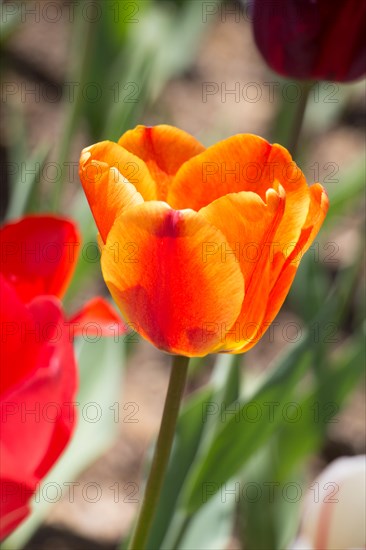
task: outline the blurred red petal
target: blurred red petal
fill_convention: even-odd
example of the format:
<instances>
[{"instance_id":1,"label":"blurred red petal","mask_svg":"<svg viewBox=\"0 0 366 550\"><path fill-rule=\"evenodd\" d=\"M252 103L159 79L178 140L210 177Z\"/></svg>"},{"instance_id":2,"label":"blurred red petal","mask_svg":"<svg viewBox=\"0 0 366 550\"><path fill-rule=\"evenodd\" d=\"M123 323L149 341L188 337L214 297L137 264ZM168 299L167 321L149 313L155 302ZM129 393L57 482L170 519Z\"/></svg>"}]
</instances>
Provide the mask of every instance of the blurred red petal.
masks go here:
<instances>
[{"instance_id":1,"label":"blurred red petal","mask_svg":"<svg viewBox=\"0 0 366 550\"><path fill-rule=\"evenodd\" d=\"M34 338L29 337L31 333L36 334L37 327L34 319L28 310L20 300L16 292L0 272L0 310L2 350L1 357L0 382L0 395L3 395L9 388L13 387L19 383L32 373L36 366L36 361L38 350L38 345Z\"/></svg>"},{"instance_id":2,"label":"blurred red petal","mask_svg":"<svg viewBox=\"0 0 366 550\"><path fill-rule=\"evenodd\" d=\"M27 216L16 222L5 225L0 231L2 265L1 270L3 274L15 289L23 302L28 302L38 295L53 295L62 297L70 281L76 264L80 242L80 237L74 223L66 219L53 216Z\"/></svg>"},{"instance_id":3,"label":"blurred red petal","mask_svg":"<svg viewBox=\"0 0 366 550\"><path fill-rule=\"evenodd\" d=\"M0 478L0 493L2 498L0 500L0 513L1 517L0 528L0 540L2 540L9 535L12 531L16 529L21 522L27 517L30 512L30 508L27 499L22 498L22 493L25 494L29 491L26 486L6 479Z\"/></svg>"},{"instance_id":4,"label":"blurred red petal","mask_svg":"<svg viewBox=\"0 0 366 550\"><path fill-rule=\"evenodd\" d=\"M124 334L128 331L128 327L108 301L100 297L95 297L86 303L69 321L72 326L72 331L75 336L119 336Z\"/></svg>"},{"instance_id":5,"label":"blurred red petal","mask_svg":"<svg viewBox=\"0 0 366 550\"><path fill-rule=\"evenodd\" d=\"M77 381L76 368L72 344L58 300L50 297L38 297L25 307L21 318L33 321L32 330L18 331L17 336L3 342L5 350L9 344L12 354L7 350L4 361L1 365L1 372L8 372L6 390L1 396L1 423L2 437L0 446L1 458L0 470L3 492L1 496L3 522L0 536L5 537L25 517L28 501L32 493L36 490L37 484L45 475L60 455L70 438L75 424L75 412L74 403ZM2 318L11 319L11 315L4 307L13 306L11 302L1 301ZM30 363L23 367L25 356ZM19 312L22 308L18 301L17 306ZM24 350L29 350L24 357ZM9 492L10 483L13 489Z\"/></svg>"}]
</instances>

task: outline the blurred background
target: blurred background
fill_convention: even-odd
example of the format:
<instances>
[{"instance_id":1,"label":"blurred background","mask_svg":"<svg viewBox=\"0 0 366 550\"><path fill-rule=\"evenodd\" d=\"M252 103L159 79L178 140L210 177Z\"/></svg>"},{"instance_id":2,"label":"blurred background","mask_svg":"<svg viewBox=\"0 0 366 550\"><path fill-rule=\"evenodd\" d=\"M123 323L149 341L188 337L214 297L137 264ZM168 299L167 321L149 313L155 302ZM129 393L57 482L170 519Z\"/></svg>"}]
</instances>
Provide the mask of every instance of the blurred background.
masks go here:
<instances>
[{"instance_id":1,"label":"blurred background","mask_svg":"<svg viewBox=\"0 0 366 550\"><path fill-rule=\"evenodd\" d=\"M236 133L253 133L284 144L287 117L298 100L299 85L278 76L267 67L253 40L250 3L191 0L75 1L26 1L1 2L1 217L6 221L31 212L57 212L77 220L85 243L64 307L71 313L94 294L108 294L101 276L96 245L96 230L78 178L78 162L81 148L104 139L117 140L122 133L138 124L173 124L191 133L207 146ZM364 313L364 156L365 92L364 81L347 84L317 82L311 91L299 146L294 157L310 182L320 181L328 191L331 203L329 215L317 241L303 260L290 294L273 327L253 350L236 360L238 393L231 401L250 394L264 374L289 362L304 365L301 376L280 396L283 406L295 402L306 412L297 421L282 419L251 461L244 454L226 485L229 489L249 481L293 483L305 493L315 476L330 462L340 456L365 453L365 386L362 372L364 358L361 331ZM159 427L169 372L169 357L131 335L117 340L76 342L81 376L80 403L98 403L96 411L82 410L77 436L61 462L48 477L49 491L37 499L34 516L4 544L3 548L35 550L117 549L118 541L127 537L141 497L145 458ZM169 534L177 548L250 549L285 548L297 532L302 499L238 499L228 496L201 503L197 519L175 538ZM203 387L221 388L217 368L234 374L227 358L210 357L204 361L193 361L187 392L188 403L192 393ZM179 467L186 472L194 458L187 456ZM168 528L162 521L161 533L154 534L161 541ZM75 481L73 492L64 484ZM258 419L258 434L264 429Z\"/></svg>"}]
</instances>

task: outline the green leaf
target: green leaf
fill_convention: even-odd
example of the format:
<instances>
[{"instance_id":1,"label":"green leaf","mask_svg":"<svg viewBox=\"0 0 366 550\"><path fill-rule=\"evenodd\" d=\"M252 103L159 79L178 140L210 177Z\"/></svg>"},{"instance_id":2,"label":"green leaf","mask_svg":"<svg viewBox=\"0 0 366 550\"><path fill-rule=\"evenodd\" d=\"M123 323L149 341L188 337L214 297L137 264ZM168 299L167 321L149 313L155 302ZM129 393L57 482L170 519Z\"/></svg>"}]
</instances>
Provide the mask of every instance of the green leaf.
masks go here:
<instances>
[{"instance_id":1,"label":"green leaf","mask_svg":"<svg viewBox=\"0 0 366 550\"><path fill-rule=\"evenodd\" d=\"M295 535L299 520L299 506L306 489L298 472L307 457L319 449L323 441L328 424L338 420L333 416L337 415L346 397L358 381L363 370L363 341L358 336L344 346L341 356L329 361L320 387L315 379L312 389L299 398L299 392L293 392L286 406L284 420L270 441L251 458L244 470L240 484L240 530L245 544L252 550L263 550L269 548L279 550L287 547ZM254 500L247 500L251 492L245 488L251 484L255 484ZM270 494L269 486L273 487Z\"/></svg>"},{"instance_id":2,"label":"green leaf","mask_svg":"<svg viewBox=\"0 0 366 550\"><path fill-rule=\"evenodd\" d=\"M298 523L297 513L302 492L299 476L291 473L291 477L287 477L280 482L277 472L278 464L281 460L282 452L276 441L272 440L258 451L248 462L238 483L240 490L238 491L239 509L238 526L241 539L245 542L245 547L255 550L282 550L288 547L289 540L294 536ZM290 493L295 487L295 495Z\"/></svg>"},{"instance_id":3,"label":"green leaf","mask_svg":"<svg viewBox=\"0 0 366 550\"><path fill-rule=\"evenodd\" d=\"M288 302L297 315L307 322L311 322L322 306L324 301L324 296L327 296L329 289L329 276L323 263L322 265L313 253L317 254L317 248L313 248L314 252L310 249L302 260L291 288L288 298Z\"/></svg>"},{"instance_id":4,"label":"green leaf","mask_svg":"<svg viewBox=\"0 0 366 550\"><path fill-rule=\"evenodd\" d=\"M198 46L209 26L202 21L202 4L198 2L186 2L178 10L176 6L161 6L156 3L152 3L140 13L138 25L131 26L127 35L125 44L118 57L112 64L107 80L110 84L108 89L113 90L114 101L110 103L110 108L105 120L105 124L102 130L102 138L117 140L123 132L141 122L141 118L146 107L150 107L157 99L170 79L179 75L190 66L196 54ZM130 68L126 71L126 59Z\"/></svg>"},{"instance_id":5,"label":"green leaf","mask_svg":"<svg viewBox=\"0 0 366 550\"><path fill-rule=\"evenodd\" d=\"M325 226L333 224L339 216L345 214L350 205L351 205L360 198L364 191L365 174L366 170L365 165L364 158L361 158L353 163L337 176L338 181L337 185L329 186L328 192L330 201L330 208L325 220Z\"/></svg>"},{"instance_id":6,"label":"green leaf","mask_svg":"<svg viewBox=\"0 0 366 550\"><path fill-rule=\"evenodd\" d=\"M80 190L74 200L71 213L71 217L75 220L81 233L82 241L81 251L71 283L68 288L67 293L64 299L64 303L66 308L72 305L73 301L80 291L81 288L87 287L88 283L99 279L102 288L105 286L101 275L99 247L96 241L96 236L97 230L85 196L83 190Z\"/></svg>"},{"instance_id":7,"label":"green leaf","mask_svg":"<svg viewBox=\"0 0 366 550\"><path fill-rule=\"evenodd\" d=\"M222 427L213 441L207 453L196 466L184 493L183 505L187 512L192 515L202 506L202 496L206 483L213 483L220 486L232 477L259 448L268 440L280 423L282 417L278 412L279 407L274 411L273 422L268 422L267 416L263 415L253 421L253 415L257 414L256 411L267 411L266 404L273 402L283 402L287 397L310 363L311 353L307 350L309 337L308 335L295 346L281 362L278 368L272 370L265 381L252 397L241 401L236 409L236 414L224 415Z\"/></svg>"},{"instance_id":8,"label":"green leaf","mask_svg":"<svg viewBox=\"0 0 366 550\"><path fill-rule=\"evenodd\" d=\"M23 106L15 106L9 102L8 106L10 123L7 128L9 143L9 176L10 198L6 214L6 220L9 221L21 216L28 211L33 211L32 203L40 181L41 173L49 152L49 148L45 146L41 147L33 154L29 156L26 138L25 115Z\"/></svg>"},{"instance_id":9,"label":"green leaf","mask_svg":"<svg viewBox=\"0 0 366 550\"><path fill-rule=\"evenodd\" d=\"M15 183L12 187L11 195L6 215L7 221L20 217L29 211L29 203L35 188L39 183L41 173L49 153L49 149L43 146L41 149L26 161L23 160L18 163L18 167L26 166L26 171L21 169L21 174L16 178Z\"/></svg>"},{"instance_id":10,"label":"green leaf","mask_svg":"<svg viewBox=\"0 0 366 550\"><path fill-rule=\"evenodd\" d=\"M15 3L11 2L8 3L2 2L0 9L1 9L0 24L0 46L3 47L14 32L20 28L22 15L22 8Z\"/></svg>"},{"instance_id":11,"label":"green leaf","mask_svg":"<svg viewBox=\"0 0 366 550\"><path fill-rule=\"evenodd\" d=\"M223 405L229 405L238 399L240 394L241 367L242 355L233 355L223 354L218 356L218 360L216 362L212 377L212 383L216 391L216 400Z\"/></svg>"},{"instance_id":12,"label":"green leaf","mask_svg":"<svg viewBox=\"0 0 366 550\"><path fill-rule=\"evenodd\" d=\"M176 548L179 550L189 550L203 548L206 550L226 550L233 528L235 517L235 499L231 496L227 501L223 499L221 493L218 493L204 506L197 512L185 531L181 541ZM164 543L161 550L171 550L172 546Z\"/></svg>"},{"instance_id":13,"label":"green leaf","mask_svg":"<svg viewBox=\"0 0 366 550\"><path fill-rule=\"evenodd\" d=\"M339 421L335 418L338 414L344 402L359 380L364 370L364 345L363 338L357 336L352 342L348 343L337 358L332 360L328 357L324 358L327 362L327 368L322 370L322 376L317 385L301 399L296 401L297 410L299 417L297 421L284 423L278 435L281 452L281 460L278 471L278 475L283 478L299 464L305 457L314 452L321 446L327 427L329 423Z\"/></svg>"}]
</instances>

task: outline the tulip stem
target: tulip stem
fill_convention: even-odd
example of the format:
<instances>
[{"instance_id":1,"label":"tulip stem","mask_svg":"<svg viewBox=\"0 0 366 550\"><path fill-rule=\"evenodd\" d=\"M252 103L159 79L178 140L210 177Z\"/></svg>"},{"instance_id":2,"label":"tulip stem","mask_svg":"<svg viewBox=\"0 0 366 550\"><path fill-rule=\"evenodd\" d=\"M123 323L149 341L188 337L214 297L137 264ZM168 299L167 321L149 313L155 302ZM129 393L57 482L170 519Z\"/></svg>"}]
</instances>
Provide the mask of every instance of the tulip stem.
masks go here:
<instances>
[{"instance_id":1,"label":"tulip stem","mask_svg":"<svg viewBox=\"0 0 366 550\"><path fill-rule=\"evenodd\" d=\"M142 504L135 529L128 548L130 550L145 550L149 534L156 510L171 452L180 405L187 377L189 358L182 356L174 356L172 365L170 378L161 424L150 471L147 481Z\"/></svg>"},{"instance_id":2,"label":"tulip stem","mask_svg":"<svg viewBox=\"0 0 366 550\"><path fill-rule=\"evenodd\" d=\"M300 95L298 101L289 103L282 94L282 103L276 118L273 130L272 140L282 144L284 146L289 150L293 157L296 156L299 139L301 132L310 92L314 83L309 81L310 82L296 82L296 84L300 90Z\"/></svg>"},{"instance_id":3,"label":"tulip stem","mask_svg":"<svg viewBox=\"0 0 366 550\"><path fill-rule=\"evenodd\" d=\"M299 100L297 104L292 126L290 132L288 141L288 147L292 155L295 156L297 152L297 149L302 128L304 119L309 96L311 88L312 88L313 82L307 82L303 83L300 83L301 91L302 92Z\"/></svg>"}]
</instances>

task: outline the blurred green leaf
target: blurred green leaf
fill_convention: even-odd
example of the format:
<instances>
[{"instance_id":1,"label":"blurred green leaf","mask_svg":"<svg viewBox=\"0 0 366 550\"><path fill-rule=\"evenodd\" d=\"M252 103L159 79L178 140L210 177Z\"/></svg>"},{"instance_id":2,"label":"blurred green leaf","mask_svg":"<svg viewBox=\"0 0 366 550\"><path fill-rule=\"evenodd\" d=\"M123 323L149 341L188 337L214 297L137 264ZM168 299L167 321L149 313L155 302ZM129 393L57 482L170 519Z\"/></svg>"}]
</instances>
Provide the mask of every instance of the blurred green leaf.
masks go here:
<instances>
[{"instance_id":1,"label":"blurred green leaf","mask_svg":"<svg viewBox=\"0 0 366 550\"><path fill-rule=\"evenodd\" d=\"M75 20L72 26L72 34L70 40L70 62L68 66L68 71L63 102L64 115L60 141L57 153L57 164L61 168L60 175L54 184L52 190L52 208L56 211L60 210L61 206L62 191L66 178L66 168L70 153L71 147L73 143L73 139L76 133L85 102L89 103L91 101L85 100L86 87L89 83L88 78L88 65L91 59L90 52L92 43L94 38L95 22L91 19L84 17L82 4L76 3L75 10ZM69 98L70 93L69 84L71 83L76 84L76 88Z\"/></svg>"},{"instance_id":2,"label":"blurred green leaf","mask_svg":"<svg viewBox=\"0 0 366 550\"><path fill-rule=\"evenodd\" d=\"M207 414L205 421L206 424L201 443L201 452L206 452L208 446L221 426L221 415L225 415L225 411L230 408L231 404L239 399L240 391L240 381L241 377L240 364L242 360L241 355L220 354L217 358L211 379L211 383L215 390L212 401L206 404Z\"/></svg>"},{"instance_id":3,"label":"blurred green leaf","mask_svg":"<svg viewBox=\"0 0 366 550\"><path fill-rule=\"evenodd\" d=\"M302 260L288 297L288 302L293 310L303 319L308 323L312 322L317 312L321 310L324 301L324 297L333 293L335 301L338 303L334 318L329 317L329 322L338 324L340 328L353 302L353 295L357 290L358 279L360 275L364 261L364 243L361 242L358 250L355 255L355 260L352 264L345 267L338 268L335 278L330 276L326 257L322 259L319 249L319 242L315 242ZM333 252L336 248L332 247L337 243L328 243L332 245L329 249ZM359 302L362 307L362 297Z\"/></svg>"},{"instance_id":4,"label":"blurred green leaf","mask_svg":"<svg viewBox=\"0 0 366 550\"><path fill-rule=\"evenodd\" d=\"M228 406L239 398L240 393L241 375L241 365L243 358L242 354L234 355L221 354L217 356L217 360L215 366L212 376L212 384L215 388L216 392L216 399L224 406Z\"/></svg>"},{"instance_id":5,"label":"blurred green leaf","mask_svg":"<svg viewBox=\"0 0 366 550\"><path fill-rule=\"evenodd\" d=\"M330 291L329 279L329 275L326 270L324 264L320 263L320 260L316 261L314 254L319 243L315 243L302 260L293 283L288 297L287 302L294 311L298 315L306 322L311 322L319 311L324 303L324 299Z\"/></svg>"},{"instance_id":6,"label":"blurred green leaf","mask_svg":"<svg viewBox=\"0 0 366 550\"><path fill-rule=\"evenodd\" d=\"M266 403L284 401L307 368L310 363L311 354L308 350L308 336L295 346L281 362L277 368L271 371L262 385L251 397L239 402L239 407L235 408L235 414L227 415L222 419L223 424L207 452L196 466L185 489L183 500L183 505L189 514L195 513L202 505L202 490L206 483L213 483L220 486L232 477L258 449L262 445L266 442L281 422L281 415L275 409L273 417L273 422L269 422L265 415L251 422L249 410L251 406L255 405L256 410L266 410Z\"/></svg>"},{"instance_id":7,"label":"blurred green leaf","mask_svg":"<svg viewBox=\"0 0 366 550\"><path fill-rule=\"evenodd\" d=\"M302 491L299 475L289 471L289 476L280 481L277 472L279 463L283 453L276 440L271 440L268 444L262 447L249 461L244 470L239 482L239 507L238 524L240 536L244 546L253 550L282 550L288 547L289 542L295 533L298 525L298 519L297 515ZM291 495L291 490L295 486L295 496Z\"/></svg>"},{"instance_id":8,"label":"blurred green leaf","mask_svg":"<svg viewBox=\"0 0 366 550\"><path fill-rule=\"evenodd\" d=\"M364 339L360 337L355 337L352 342L347 344L338 357L331 362L329 358L327 368L323 373L321 381L300 400L295 400L299 418L295 423L288 422L283 424L278 435L281 452L281 459L278 470L279 477L284 478L297 467L299 462L320 447L329 423L339 421L333 417L338 415L345 400L357 383L364 372Z\"/></svg>"},{"instance_id":9,"label":"blurred green leaf","mask_svg":"<svg viewBox=\"0 0 366 550\"><path fill-rule=\"evenodd\" d=\"M34 196L38 192L41 179L41 174L49 153L49 149L46 145L40 146L35 153L29 155L28 148L28 144L26 139L27 131L25 120L24 106L15 105L10 102L7 105L10 123L7 127L7 136L9 143L9 162L7 166L9 181L10 195L9 204L7 205L6 222L30 212L36 211L39 209L34 207Z\"/></svg>"},{"instance_id":10,"label":"blurred green leaf","mask_svg":"<svg viewBox=\"0 0 366 550\"><path fill-rule=\"evenodd\" d=\"M17 163L20 173L18 177L12 179L16 181L11 187L11 194L9 203L6 214L6 220L8 221L22 216L31 210L30 206L31 198L34 193L35 188L38 187L42 171L49 153L49 148L43 147L26 161L24 157L23 160ZM26 170L22 170L22 166L27 166Z\"/></svg>"},{"instance_id":11,"label":"blurred green leaf","mask_svg":"<svg viewBox=\"0 0 366 550\"><path fill-rule=\"evenodd\" d=\"M360 158L340 173L338 184L329 187L328 191L330 202L330 208L325 221L325 226L330 225L336 222L338 216L345 214L352 203L361 198L364 192L366 170L364 158Z\"/></svg>"},{"instance_id":12,"label":"blurred green leaf","mask_svg":"<svg viewBox=\"0 0 366 550\"><path fill-rule=\"evenodd\" d=\"M203 548L206 550L225 550L231 537L235 519L235 500L231 494L227 502L223 499L221 493L218 493L204 506L195 514L178 545L176 550L189 550ZM161 550L171 550L172 546L164 543Z\"/></svg>"},{"instance_id":13,"label":"blurred green leaf","mask_svg":"<svg viewBox=\"0 0 366 550\"><path fill-rule=\"evenodd\" d=\"M1 2L0 9L0 47L3 47L7 41L12 35L20 26L21 20L20 14L21 14L19 7L13 2Z\"/></svg>"},{"instance_id":14,"label":"blurred green leaf","mask_svg":"<svg viewBox=\"0 0 366 550\"><path fill-rule=\"evenodd\" d=\"M80 190L74 198L70 215L77 223L81 236L82 241L81 246L81 253L78 258L76 269L63 301L66 308L72 307L73 302L80 292L80 289L87 287L89 282L93 281L97 278L101 281L102 288L106 288L101 275L100 260L100 255L96 237L97 230L88 204L82 188Z\"/></svg>"},{"instance_id":15,"label":"blurred green leaf","mask_svg":"<svg viewBox=\"0 0 366 550\"><path fill-rule=\"evenodd\" d=\"M147 106L151 106L158 97L169 80L179 75L190 66L195 57L198 46L208 28L202 21L202 2L185 2L178 10L176 6L166 3L163 6L152 2L149 8L139 14L139 20L135 27L130 27L124 48L112 66L107 80L113 88L114 99L111 103L102 133L104 139L117 140L124 131L140 122L142 114Z\"/></svg>"},{"instance_id":16,"label":"blurred green leaf","mask_svg":"<svg viewBox=\"0 0 366 550\"><path fill-rule=\"evenodd\" d=\"M309 454L319 450L330 422L338 422L335 417L339 412L344 401L356 384L364 370L363 361L364 344L362 338L356 337L346 345L346 349L329 364L320 386L314 381L313 388L301 397L296 390L288 399L285 418L269 443L260 449L249 461L243 472L240 485L240 530L246 545L252 550L281 550L288 547L297 530L301 500L306 490L303 481L299 476L299 471ZM254 499L250 500L250 491L244 488L255 483ZM287 499L285 488L294 488L294 495L289 494Z\"/></svg>"},{"instance_id":17,"label":"blurred green leaf","mask_svg":"<svg viewBox=\"0 0 366 550\"><path fill-rule=\"evenodd\" d=\"M102 10L103 16L93 26L93 36L89 46L89 55L86 61L86 75L85 82L93 84L89 87L92 91L90 100L84 98L83 105L83 111L94 141L100 141L108 114L115 104L127 99L125 106L127 110L136 108L136 102L129 103L128 84L131 79L129 74L131 70L139 77L135 55L135 51L130 49L130 43L133 38L140 36L140 25L145 13L152 10L150 1L125 2L121 0L111 3L106 7L105 0L98 0ZM95 86L95 93L91 89Z\"/></svg>"}]
</instances>

